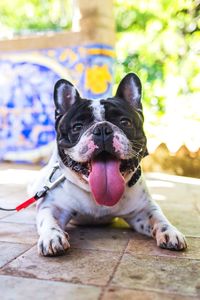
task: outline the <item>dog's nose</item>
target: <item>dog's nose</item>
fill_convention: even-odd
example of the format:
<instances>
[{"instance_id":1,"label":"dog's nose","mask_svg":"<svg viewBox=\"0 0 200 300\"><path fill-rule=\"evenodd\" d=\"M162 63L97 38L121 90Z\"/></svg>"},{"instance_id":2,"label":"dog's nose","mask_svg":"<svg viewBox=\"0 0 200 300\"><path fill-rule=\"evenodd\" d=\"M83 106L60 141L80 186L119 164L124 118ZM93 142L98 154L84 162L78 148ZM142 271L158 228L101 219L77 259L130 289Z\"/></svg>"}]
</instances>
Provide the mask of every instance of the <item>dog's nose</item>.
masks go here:
<instances>
[{"instance_id":1,"label":"dog's nose","mask_svg":"<svg viewBox=\"0 0 200 300\"><path fill-rule=\"evenodd\" d=\"M104 140L110 136L113 132L112 128L107 124L101 124L99 125L98 125L94 128L93 133L96 137L104 139Z\"/></svg>"}]
</instances>

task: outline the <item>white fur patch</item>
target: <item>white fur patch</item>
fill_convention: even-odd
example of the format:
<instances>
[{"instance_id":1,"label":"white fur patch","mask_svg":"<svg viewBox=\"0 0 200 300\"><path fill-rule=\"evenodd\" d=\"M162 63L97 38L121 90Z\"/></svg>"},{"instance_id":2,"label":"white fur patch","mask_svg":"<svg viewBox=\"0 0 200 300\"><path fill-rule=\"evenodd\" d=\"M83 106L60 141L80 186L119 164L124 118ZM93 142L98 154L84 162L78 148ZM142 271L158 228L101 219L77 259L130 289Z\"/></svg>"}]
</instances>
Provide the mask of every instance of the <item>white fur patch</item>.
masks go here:
<instances>
[{"instance_id":1,"label":"white fur patch","mask_svg":"<svg viewBox=\"0 0 200 300\"><path fill-rule=\"evenodd\" d=\"M105 120L105 110L104 106L100 103L100 100L93 100L93 104L92 102L91 106L93 110L93 112L95 119L95 121L100 122Z\"/></svg>"}]
</instances>

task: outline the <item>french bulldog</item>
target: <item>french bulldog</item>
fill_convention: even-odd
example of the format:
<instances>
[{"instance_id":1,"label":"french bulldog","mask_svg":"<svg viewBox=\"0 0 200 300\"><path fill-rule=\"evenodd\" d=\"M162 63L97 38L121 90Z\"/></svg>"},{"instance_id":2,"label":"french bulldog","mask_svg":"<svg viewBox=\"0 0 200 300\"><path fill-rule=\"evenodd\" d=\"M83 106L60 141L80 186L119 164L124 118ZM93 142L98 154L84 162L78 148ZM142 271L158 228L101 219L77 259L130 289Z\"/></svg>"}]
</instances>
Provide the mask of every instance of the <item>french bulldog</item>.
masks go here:
<instances>
[{"instance_id":1,"label":"french bulldog","mask_svg":"<svg viewBox=\"0 0 200 300\"><path fill-rule=\"evenodd\" d=\"M153 201L145 183L140 167L141 160L147 153L146 138L143 128L143 113L141 99L142 88L140 80L136 74L130 73L123 78L119 85L115 96L107 99L91 100L81 98L78 91L69 81L62 79L57 82L54 89L55 115L55 125L57 138L55 150L48 164L41 172L33 188L35 192L45 185L56 162L59 166L54 173L52 180L56 180L59 176L64 175L65 180L56 187L48 192L37 204L37 227L39 235L38 249L39 255L52 256L63 254L70 246L68 235L66 231L66 225L71 221L77 224L102 224L111 222L114 217L121 217L136 231L145 235L154 237L158 247L174 250L181 250L187 247L185 237L167 219L157 204Z\"/></svg>"}]
</instances>

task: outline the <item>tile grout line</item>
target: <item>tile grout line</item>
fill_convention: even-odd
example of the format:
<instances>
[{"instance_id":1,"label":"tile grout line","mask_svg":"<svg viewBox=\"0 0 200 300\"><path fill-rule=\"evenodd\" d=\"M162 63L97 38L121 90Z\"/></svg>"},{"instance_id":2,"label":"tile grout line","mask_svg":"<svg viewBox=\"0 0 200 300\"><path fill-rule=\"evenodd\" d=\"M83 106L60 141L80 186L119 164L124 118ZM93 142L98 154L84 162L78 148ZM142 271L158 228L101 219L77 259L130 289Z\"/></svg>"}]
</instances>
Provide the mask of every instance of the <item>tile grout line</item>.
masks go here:
<instances>
[{"instance_id":1,"label":"tile grout line","mask_svg":"<svg viewBox=\"0 0 200 300\"><path fill-rule=\"evenodd\" d=\"M85 283L75 282L68 280L49 279L45 278L40 278L32 276L27 276L14 274L0 273L0 276L12 277L24 279L34 279L34 280L51 282L60 283L65 283L77 286L82 285L80 286L89 287L103 288L105 286L92 283Z\"/></svg>"},{"instance_id":2,"label":"tile grout line","mask_svg":"<svg viewBox=\"0 0 200 300\"><path fill-rule=\"evenodd\" d=\"M0 267L0 275L4 275L5 274L1 274L1 272L2 272L4 267L5 267L10 263L19 257L27 252L31 249L36 246L36 243L32 244L34 245L28 245L31 246L29 248L22 252L18 255L13 258L7 262L2 266ZM23 245L27 245L29 244L21 244Z\"/></svg>"},{"instance_id":3,"label":"tile grout line","mask_svg":"<svg viewBox=\"0 0 200 300\"><path fill-rule=\"evenodd\" d=\"M190 293L190 294L183 293L179 293L175 291L166 290L162 290L157 288L146 288L130 287L121 286L117 285L119 286L113 286L114 289L118 289L125 290L134 291L147 292L159 294L163 295L174 296L186 296L194 298L194 300L198 299L199 300L198 295L199 294L194 294Z\"/></svg>"},{"instance_id":4,"label":"tile grout line","mask_svg":"<svg viewBox=\"0 0 200 300\"><path fill-rule=\"evenodd\" d=\"M127 248L130 240L132 238L129 238L120 256L118 261L115 266L112 273L111 274L109 279L106 285L102 287L102 290L99 296L98 300L102 300L105 293L113 278L120 263L124 254L125 254Z\"/></svg>"}]
</instances>

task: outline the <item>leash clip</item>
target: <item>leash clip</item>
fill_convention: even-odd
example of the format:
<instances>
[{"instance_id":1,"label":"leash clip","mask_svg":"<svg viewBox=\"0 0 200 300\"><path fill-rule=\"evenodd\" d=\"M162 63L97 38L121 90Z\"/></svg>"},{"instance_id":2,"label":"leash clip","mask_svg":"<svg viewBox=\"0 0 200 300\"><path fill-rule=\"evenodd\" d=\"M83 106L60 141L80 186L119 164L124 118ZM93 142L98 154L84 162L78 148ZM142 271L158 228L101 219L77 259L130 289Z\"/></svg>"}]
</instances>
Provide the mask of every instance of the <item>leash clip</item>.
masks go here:
<instances>
[{"instance_id":1,"label":"leash clip","mask_svg":"<svg viewBox=\"0 0 200 300\"><path fill-rule=\"evenodd\" d=\"M34 198L37 199L37 200L46 195L46 194L49 189L49 187L48 186L44 186L42 189L35 194Z\"/></svg>"}]
</instances>

